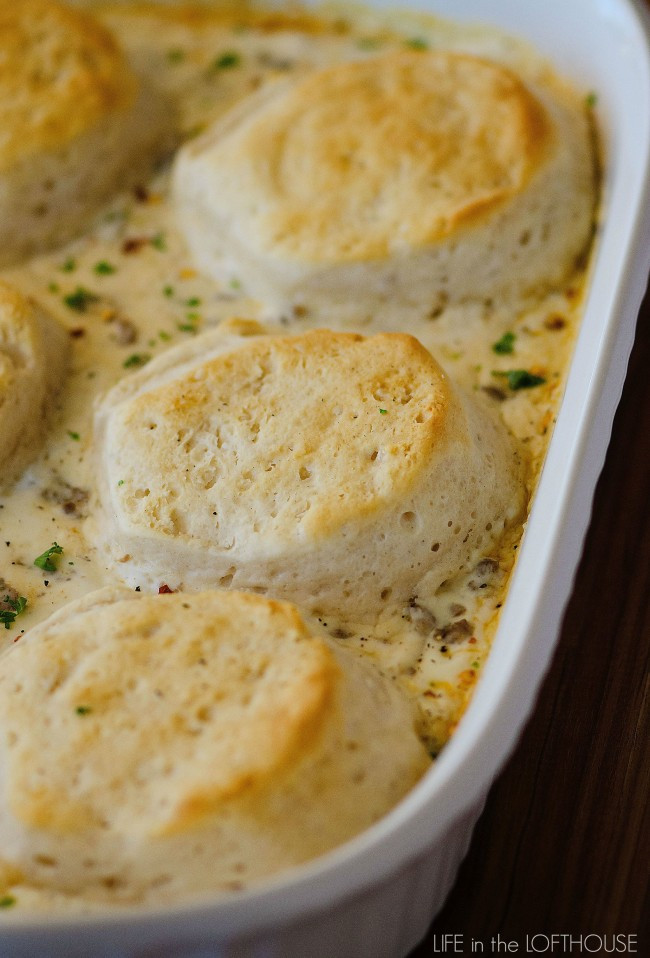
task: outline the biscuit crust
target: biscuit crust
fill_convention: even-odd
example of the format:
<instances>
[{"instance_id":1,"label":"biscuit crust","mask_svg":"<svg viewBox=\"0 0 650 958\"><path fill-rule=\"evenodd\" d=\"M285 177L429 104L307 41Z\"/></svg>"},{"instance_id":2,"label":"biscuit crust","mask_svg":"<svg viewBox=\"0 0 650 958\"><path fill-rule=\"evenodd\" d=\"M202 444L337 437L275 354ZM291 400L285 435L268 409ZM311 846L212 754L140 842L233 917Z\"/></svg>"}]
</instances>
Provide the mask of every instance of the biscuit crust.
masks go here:
<instances>
[{"instance_id":1,"label":"biscuit crust","mask_svg":"<svg viewBox=\"0 0 650 958\"><path fill-rule=\"evenodd\" d=\"M79 832L108 821L125 830L159 834L188 829L221 804L266 787L305 752L316 747L333 701L338 672L335 660L319 640L312 638L293 606L239 593L139 598L128 591L110 590L54 617L7 662L10 677L20 667L20 688L6 676L1 685L14 713L2 717L19 741L10 751L7 799L14 815L25 826L67 833ZM26 736L14 722L28 713L40 699L42 716ZM119 753L119 763L102 744L110 735Z\"/></svg>"},{"instance_id":2,"label":"biscuit crust","mask_svg":"<svg viewBox=\"0 0 650 958\"><path fill-rule=\"evenodd\" d=\"M52 0L0 0L0 266L10 265L43 250L61 245L82 231L101 206L114 192L129 186L151 171L153 161L164 153L173 141L174 115L162 96L137 77L112 34L90 15Z\"/></svg>"},{"instance_id":3,"label":"biscuit crust","mask_svg":"<svg viewBox=\"0 0 650 958\"><path fill-rule=\"evenodd\" d=\"M64 379L69 350L69 339L65 330L36 303L5 282L0 282L0 445L3 453L0 462L0 489L16 478L38 451L55 399Z\"/></svg>"},{"instance_id":4,"label":"biscuit crust","mask_svg":"<svg viewBox=\"0 0 650 958\"><path fill-rule=\"evenodd\" d=\"M503 67L468 56L440 52L431 56L399 51L381 59L347 63L307 76L219 147L223 172L240 169L243 189L269 198L268 206L241 210L244 230L250 225L250 237L269 253L312 263L341 263L383 258L404 247L417 247L441 240L523 191L552 134L545 111L517 77Z\"/></svg>"},{"instance_id":5,"label":"biscuit crust","mask_svg":"<svg viewBox=\"0 0 650 958\"><path fill-rule=\"evenodd\" d=\"M237 342L216 331L170 353L109 393L98 409L96 426L102 511L100 535L116 573L132 583L155 587L163 580L189 589L222 586L250 588L330 612L368 614L390 596L406 601L429 572L440 582L461 569L476 549L511 521L521 508L520 464L504 429L454 389L441 367L414 337L394 332L368 338L357 334L318 330L295 336L251 336Z\"/></svg>"},{"instance_id":6,"label":"biscuit crust","mask_svg":"<svg viewBox=\"0 0 650 958\"><path fill-rule=\"evenodd\" d=\"M254 294L282 305L303 301L324 310L332 306L351 314L386 303L421 308L496 295L516 296L563 281L590 237L594 191L594 175L587 122L574 103L561 103L543 90L532 89L505 66L459 52L398 51L341 64L269 85L237 106L210 130L178 153L174 182L179 220L199 267L217 278L226 261Z\"/></svg>"},{"instance_id":7,"label":"biscuit crust","mask_svg":"<svg viewBox=\"0 0 650 958\"><path fill-rule=\"evenodd\" d=\"M58 149L99 123L109 114L124 110L134 103L137 91L137 81L112 35L89 15L51 0L0 0L0 112L2 135L0 139L0 174L15 163L35 154Z\"/></svg>"},{"instance_id":8,"label":"biscuit crust","mask_svg":"<svg viewBox=\"0 0 650 958\"><path fill-rule=\"evenodd\" d=\"M238 592L146 595L110 586L62 608L4 654L0 674L0 784L5 800L0 808L0 868L16 870L24 882L101 901L146 901L223 888L235 880L251 880L319 854L367 827L397 802L428 767L429 759L415 732L414 710L389 681L329 640L313 634L292 605Z\"/></svg>"}]
</instances>

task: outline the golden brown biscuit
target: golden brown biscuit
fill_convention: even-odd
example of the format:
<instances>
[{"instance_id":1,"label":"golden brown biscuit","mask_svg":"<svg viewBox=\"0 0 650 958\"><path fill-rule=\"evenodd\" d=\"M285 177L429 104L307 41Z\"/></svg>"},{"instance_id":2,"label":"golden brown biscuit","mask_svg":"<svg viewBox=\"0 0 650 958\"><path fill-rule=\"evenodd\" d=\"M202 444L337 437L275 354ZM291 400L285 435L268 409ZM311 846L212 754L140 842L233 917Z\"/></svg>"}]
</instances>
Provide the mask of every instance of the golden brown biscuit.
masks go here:
<instances>
[{"instance_id":1,"label":"golden brown biscuit","mask_svg":"<svg viewBox=\"0 0 650 958\"><path fill-rule=\"evenodd\" d=\"M574 105L561 104L538 91L535 95L511 71L494 63L461 53L403 51L339 65L273 85L248 99L179 153L175 173L175 193L180 222L199 267L220 279L230 266L253 294L280 304L299 301L325 308L333 303L356 312L387 302L431 308L433 304L546 289L567 277L591 233L594 183L587 121Z\"/></svg>"},{"instance_id":2,"label":"golden brown biscuit","mask_svg":"<svg viewBox=\"0 0 650 958\"><path fill-rule=\"evenodd\" d=\"M36 251L62 243L79 231L108 196L148 170L166 124L160 100L144 90L110 33L89 15L53 0L0 0L0 265L6 265Z\"/></svg>"},{"instance_id":3,"label":"golden brown biscuit","mask_svg":"<svg viewBox=\"0 0 650 958\"><path fill-rule=\"evenodd\" d=\"M486 548L521 510L523 498L519 462L505 429L453 386L443 370L416 339L404 334L383 334L371 337L320 330L296 336L250 336L243 339L216 330L172 351L120 383L100 402L96 422L101 511L99 539L115 572L133 585L156 589L161 582L188 589L225 586L263 591L329 614L370 615L390 601L408 601L425 582L431 590L471 561L477 549Z\"/></svg>"},{"instance_id":4,"label":"golden brown biscuit","mask_svg":"<svg viewBox=\"0 0 650 958\"><path fill-rule=\"evenodd\" d=\"M4 282L0 282L0 446L2 453L0 460L0 488L14 480L36 454L57 393L63 381L68 354L69 338L65 330L35 303Z\"/></svg>"},{"instance_id":5,"label":"golden brown biscuit","mask_svg":"<svg viewBox=\"0 0 650 958\"><path fill-rule=\"evenodd\" d=\"M145 596L123 589L107 588L63 608L33 630L3 656L0 674L0 783L5 801L0 807L0 854L5 866L20 872L23 882L106 901L167 900L247 882L321 853L369 825L399 801L430 763L416 735L412 708L387 679L333 642L313 636L293 606L237 592Z\"/></svg>"}]
</instances>

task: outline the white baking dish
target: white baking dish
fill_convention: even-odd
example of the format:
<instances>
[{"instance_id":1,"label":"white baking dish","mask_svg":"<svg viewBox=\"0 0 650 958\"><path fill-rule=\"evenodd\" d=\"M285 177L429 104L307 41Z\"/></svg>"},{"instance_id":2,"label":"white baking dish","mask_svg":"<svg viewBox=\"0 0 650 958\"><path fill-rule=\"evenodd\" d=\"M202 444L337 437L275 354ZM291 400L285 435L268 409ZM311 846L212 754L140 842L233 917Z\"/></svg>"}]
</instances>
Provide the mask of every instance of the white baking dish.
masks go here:
<instances>
[{"instance_id":1,"label":"white baking dish","mask_svg":"<svg viewBox=\"0 0 650 958\"><path fill-rule=\"evenodd\" d=\"M635 320L650 266L650 60L648 32L641 9L630 0L549 0L543 4L507 0L413 0L408 6L452 18L488 22L527 38L579 87L597 92L597 113L605 142L605 213L586 309L565 396L493 650L473 700L454 737L426 777L401 805L371 830L319 860L265 884L261 889L223 899L212 905L74 919L62 917L5 925L0 932L0 955L15 958L88 958L145 958L391 958L405 955L420 940L450 889L489 788L527 718L552 651L588 521L592 495L603 460L633 338Z\"/></svg>"}]
</instances>

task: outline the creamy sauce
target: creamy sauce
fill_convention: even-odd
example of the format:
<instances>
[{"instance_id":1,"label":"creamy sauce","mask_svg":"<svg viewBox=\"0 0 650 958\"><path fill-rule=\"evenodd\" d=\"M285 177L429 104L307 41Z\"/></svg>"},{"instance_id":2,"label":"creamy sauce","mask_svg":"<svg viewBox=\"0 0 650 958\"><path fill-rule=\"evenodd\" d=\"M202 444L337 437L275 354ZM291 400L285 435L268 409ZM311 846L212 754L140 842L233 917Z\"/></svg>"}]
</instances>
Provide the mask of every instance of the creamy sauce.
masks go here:
<instances>
[{"instance_id":1,"label":"creamy sauce","mask_svg":"<svg viewBox=\"0 0 650 958\"><path fill-rule=\"evenodd\" d=\"M39 300L71 333L72 361L45 448L14 489L0 499L0 576L29 601L26 609L1 636L5 647L65 602L115 580L86 536L86 517L93 511L92 421L94 398L153 356L233 316L259 319L298 333L312 326L342 328L336 315L312 314L308 307L288 315L275 315L249 296L235 273L219 284L198 275L175 225L169 199L169 167L163 168L134 194L118 197L83 237L64 248L2 273L2 277ZM559 83L527 47L486 29L462 28L400 13L399 23L361 11L356 19L289 20L178 14L133 6L107 8L101 13L139 67L178 107L182 140L196 134L244 94L277 75L367 55L399 45L440 46L490 56L517 68L525 77ZM389 309L344 325L364 334L403 328L419 338L457 382L495 409L528 454L530 492L534 489L560 401L581 304L582 275L576 275L567 287L541 300L505 306L490 302L448 309L429 317L407 316ZM421 705L421 734L435 756L460 718L488 653L522 529L516 529L483 562L444 585L435 596L420 596L415 606L386 610L371 634L358 623L326 621L315 624L370 659ZM535 388L512 390L498 373L522 368L546 380ZM54 573L34 567L34 558L56 542L64 549ZM512 353L500 353L493 348L508 332L514 336Z\"/></svg>"}]
</instances>

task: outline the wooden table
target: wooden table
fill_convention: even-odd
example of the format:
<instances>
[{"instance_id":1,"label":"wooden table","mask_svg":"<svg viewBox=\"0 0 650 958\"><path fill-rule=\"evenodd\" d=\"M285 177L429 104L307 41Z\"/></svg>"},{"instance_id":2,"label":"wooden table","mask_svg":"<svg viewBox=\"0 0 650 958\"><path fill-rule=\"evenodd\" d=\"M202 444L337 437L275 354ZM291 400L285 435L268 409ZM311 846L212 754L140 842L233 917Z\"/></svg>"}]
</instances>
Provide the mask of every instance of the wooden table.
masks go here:
<instances>
[{"instance_id":1,"label":"wooden table","mask_svg":"<svg viewBox=\"0 0 650 958\"><path fill-rule=\"evenodd\" d=\"M650 817L647 810L650 793L650 329L650 298L647 294L641 310L635 344L605 466L597 488L591 524L552 666L542 687L537 706L508 765L492 789L469 852L447 904L413 958L440 954L443 933L463 934L464 953L470 954L470 937L482 940L489 955L493 936L519 943L518 954L526 953L525 935L560 933L638 935L638 956L650 957Z\"/></svg>"}]
</instances>

